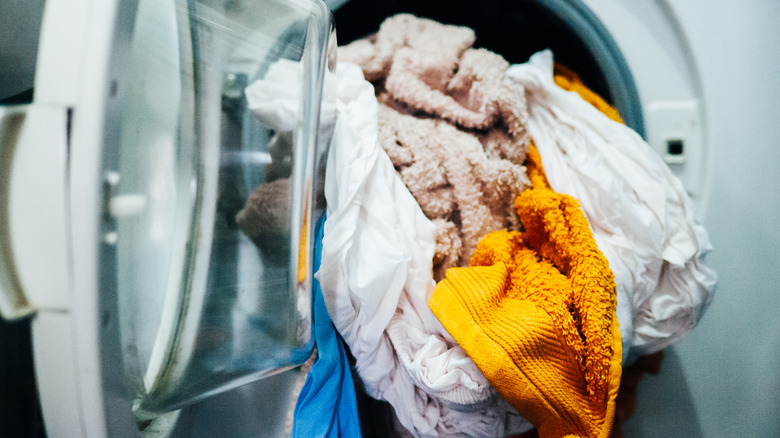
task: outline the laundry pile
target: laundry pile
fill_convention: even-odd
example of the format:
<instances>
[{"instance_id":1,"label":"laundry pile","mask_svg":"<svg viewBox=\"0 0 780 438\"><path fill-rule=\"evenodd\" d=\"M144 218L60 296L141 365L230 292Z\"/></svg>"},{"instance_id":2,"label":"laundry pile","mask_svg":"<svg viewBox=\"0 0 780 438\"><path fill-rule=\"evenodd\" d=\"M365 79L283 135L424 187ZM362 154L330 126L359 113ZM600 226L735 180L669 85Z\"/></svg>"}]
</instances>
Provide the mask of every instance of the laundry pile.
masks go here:
<instances>
[{"instance_id":1,"label":"laundry pile","mask_svg":"<svg viewBox=\"0 0 780 438\"><path fill-rule=\"evenodd\" d=\"M338 69L325 93L335 93L337 108L325 108L324 120L336 120L325 175L327 218L322 231L320 268L316 275L329 318L350 349L363 387L370 396L390 403L399 422L414 436L467 436L500 437L537 428L541 437L607 437L611 430L622 365L666 347L692 330L711 300L717 278L702 259L711 248L705 229L694 219L691 203L678 179L638 135L620 123L618 114L567 70L555 76L551 52L538 53L526 64L510 65L497 54L472 47L476 37L471 30L402 14L386 20L375 35L340 48ZM249 103L264 102L255 113L261 122L284 120L295 93L278 86L293 76L294 62L280 62L246 92ZM293 428L294 436L337 436L336 426L310 424L319 430ZM333 359L344 355L318 350L334 370ZM296 409L296 417L305 418L305 409Z\"/></svg>"}]
</instances>

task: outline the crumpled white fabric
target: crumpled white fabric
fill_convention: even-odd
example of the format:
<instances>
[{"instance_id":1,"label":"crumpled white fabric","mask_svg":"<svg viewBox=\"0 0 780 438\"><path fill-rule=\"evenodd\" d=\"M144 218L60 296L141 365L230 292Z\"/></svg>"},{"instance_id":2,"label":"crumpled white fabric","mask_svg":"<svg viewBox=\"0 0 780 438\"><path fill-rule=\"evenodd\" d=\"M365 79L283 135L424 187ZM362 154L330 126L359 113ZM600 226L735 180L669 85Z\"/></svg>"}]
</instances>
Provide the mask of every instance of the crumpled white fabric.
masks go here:
<instances>
[{"instance_id":1,"label":"crumpled white fabric","mask_svg":"<svg viewBox=\"0 0 780 438\"><path fill-rule=\"evenodd\" d=\"M606 257L615 275L618 292L618 315L625 353L630 351L629 361L637 356L658 351L678 340L694 327L711 301L717 278L716 273L705 264L704 257L712 248L705 229L695 218L691 203L682 185L656 153L632 129L609 119L575 93L563 90L554 83L552 52L544 51L533 55L528 63L510 66L506 79L517 82L526 88L529 107L528 130L540 154L549 183L555 191L571 195L578 199L594 233L597 244Z\"/></svg>"},{"instance_id":2,"label":"crumpled white fabric","mask_svg":"<svg viewBox=\"0 0 780 438\"><path fill-rule=\"evenodd\" d=\"M466 436L499 437L528 430L533 427L499 396L472 361L443 328L426 305L433 288L432 266L435 227L424 215L416 201L400 179L386 154L377 141L378 125L377 119L378 105L372 85L364 80L362 72L357 65L339 63L335 91L337 99L336 122L328 156L325 184L327 211L322 247L322 264L317 274L329 314L356 358L357 369L370 396L390 401L401 424L417 436ZM273 127L289 127L301 87L292 80L294 64L281 61L270 68L266 77L246 89L249 107L262 122Z\"/></svg>"},{"instance_id":3,"label":"crumpled white fabric","mask_svg":"<svg viewBox=\"0 0 780 438\"><path fill-rule=\"evenodd\" d=\"M299 62L282 58L271 64L262 79L253 81L244 90L248 108L262 124L271 129L281 132L293 131L300 111L300 100L302 85L303 65ZM320 114L320 123L328 125L335 123L336 111L331 99L324 98L321 103ZM326 88L324 92L331 93L332 81L325 81Z\"/></svg>"}]
</instances>

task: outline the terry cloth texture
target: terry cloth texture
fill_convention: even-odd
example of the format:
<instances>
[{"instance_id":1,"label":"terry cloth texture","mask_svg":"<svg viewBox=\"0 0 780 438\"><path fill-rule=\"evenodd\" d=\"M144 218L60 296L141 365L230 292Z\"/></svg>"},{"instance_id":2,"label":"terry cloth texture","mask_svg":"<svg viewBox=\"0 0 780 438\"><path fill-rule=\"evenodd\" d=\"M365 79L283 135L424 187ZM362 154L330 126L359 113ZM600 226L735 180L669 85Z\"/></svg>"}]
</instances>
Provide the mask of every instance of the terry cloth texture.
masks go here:
<instances>
[{"instance_id":1,"label":"terry cloth texture","mask_svg":"<svg viewBox=\"0 0 780 438\"><path fill-rule=\"evenodd\" d=\"M367 79L374 83L379 101L384 103L379 112L379 141L427 217L433 220L437 228L434 262L434 278L439 281L448 267L467 265L479 239L491 231L504 228L517 229L519 223L511 201L528 186L523 166L528 140L525 124L527 113L523 88L503 79L509 65L502 57L486 50L471 48L475 37L471 29L446 25L404 14L386 19L375 36L340 48L339 59L359 63Z\"/></svg>"},{"instance_id":2,"label":"terry cloth texture","mask_svg":"<svg viewBox=\"0 0 780 438\"><path fill-rule=\"evenodd\" d=\"M527 187L528 183L524 167L504 159L489 157L477 137L440 120L418 118L400 113L387 106L379 106L379 139L405 183L428 218L433 220L437 227L437 250L434 255L435 279L440 280L448 267L465 265L482 237L492 231L505 228L518 229L519 224L512 201Z\"/></svg>"},{"instance_id":3,"label":"terry cloth texture","mask_svg":"<svg viewBox=\"0 0 780 438\"><path fill-rule=\"evenodd\" d=\"M608 437L613 419L621 369L621 339L615 312L616 303L615 282L606 260L598 249L577 201L569 196L555 193L547 186L537 152L531 147L528 168L534 188L517 197L516 204L525 232L495 231L481 240L468 268L453 268L447 271L446 278L438 283L429 301L430 308L448 331L465 350L500 394L538 429L541 437Z\"/></svg>"},{"instance_id":4,"label":"terry cloth texture","mask_svg":"<svg viewBox=\"0 0 780 438\"><path fill-rule=\"evenodd\" d=\"M268 259L274 263L281 265L287 261L289 249L290 217L290 178L281 178L273 181L260 184L250 195L247 199L243 209L238 212L235 218L237 224L240 228L257 246Z\"/></svg>"},{"instance_id":5,"label":"terry cloth texture","mask_svg":"<svg viewBox=\"0 0 780 438\"><path fill-rule=\"evenodd\" d=\"M551 186L556 192L568 194L576 198L589 222L597 244L608 260L616 279L618 296L618 315L628 364L637 356L656 352L672 344L693 329L711 301L718 276L706 265L705 256L712 248L706 231L696 218L692 204L680 180L674 176L658 154L631 129L604 116L599 110L604 108L597 97L585 98L597 106L587 103L580 95L560 88L553 80L552 53L545 51L534 55L527 64L512 65L507 71L507 78L523 86L527 91L529 114L528 129L541 156Z\"/></svg>"}]
</instances>

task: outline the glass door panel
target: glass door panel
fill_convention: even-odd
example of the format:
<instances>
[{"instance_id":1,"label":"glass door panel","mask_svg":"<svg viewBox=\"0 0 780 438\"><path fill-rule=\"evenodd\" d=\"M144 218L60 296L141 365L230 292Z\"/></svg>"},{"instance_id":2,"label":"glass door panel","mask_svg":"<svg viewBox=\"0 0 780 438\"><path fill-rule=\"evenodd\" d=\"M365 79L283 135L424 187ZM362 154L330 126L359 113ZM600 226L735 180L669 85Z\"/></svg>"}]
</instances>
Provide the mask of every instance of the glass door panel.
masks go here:
<instances>
[{"instance_id":1,"label":"glass door panel","mask_svg":"<svg viewBox=\"0 0 780 438\"><path fill-rule=\"evenodd\" d=\"M118 289L123 357L127 381L136 398L135 412L140 423L206 397L299 364L311 354L311 227L325 210L321 193L326 146L333 121L320 120L323 81L336 53L330 14L322 3L313 1L200 0L168 2L141 0L136 16L130 59L125 74L118 148L106 153L107 220L117 232L107 236L109 247L102 264L114 266L105 282ZM266 77L280 62L294 72L286 83L298 98L283 123L270 123L252 113L245 89Z\"/></svg>"}]
</instances>

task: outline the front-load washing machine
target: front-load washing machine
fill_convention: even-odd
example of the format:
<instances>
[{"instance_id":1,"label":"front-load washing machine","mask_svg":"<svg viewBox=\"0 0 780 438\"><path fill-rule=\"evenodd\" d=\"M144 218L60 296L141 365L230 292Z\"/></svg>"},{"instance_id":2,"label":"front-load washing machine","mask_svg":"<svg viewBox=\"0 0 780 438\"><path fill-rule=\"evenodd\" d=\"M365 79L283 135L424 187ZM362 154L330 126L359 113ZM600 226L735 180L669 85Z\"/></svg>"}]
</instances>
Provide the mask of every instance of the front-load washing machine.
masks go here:
<instances>
[{"instance_id":1,"label":"front-load washing machine","mask_svg":"<svg viewBox=\"0 0 780 438\"><path fill-rule=\"evenodd\" d=\"M0 85L1 192L2 316L22 321L2 327L8 333L30 323L37 389L46 434L53 436L280 436L292 398L295 367L311 355L311 228L322 213L321 182L329 128L320 118L324 72L335 68L335 40L330 12L319 0L47 0L45 4L12 2L0 6L4 16L27 18L30 26L7 26L24 38L2 37L3 80ZM702 213L706 211L711 165L709 115L696 56L678 13L692 11L664 1L560 0L377 2L354 0L340 6L335 14L340 43L368 35L390 14L408 12L476 30L477 45L493 50L512 62L523 62L536 50L552 48L557 61L578 72L586 84L615 105L627 124L643 135L677 174ZM302 100L290 110L297 122L286 129L269 129L250 117L244 89L279 58L297 62ZM274 219L248 226L236 220L257 186L274 184L282 194L265 205ZM24 357L24 344L9 354Z\"/></svg>"}]
</instances>

